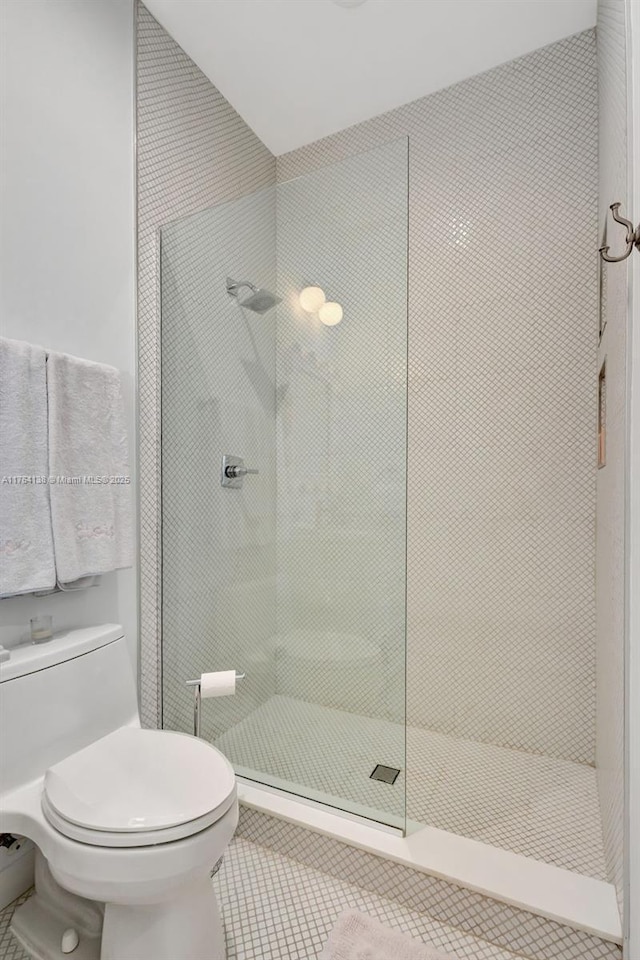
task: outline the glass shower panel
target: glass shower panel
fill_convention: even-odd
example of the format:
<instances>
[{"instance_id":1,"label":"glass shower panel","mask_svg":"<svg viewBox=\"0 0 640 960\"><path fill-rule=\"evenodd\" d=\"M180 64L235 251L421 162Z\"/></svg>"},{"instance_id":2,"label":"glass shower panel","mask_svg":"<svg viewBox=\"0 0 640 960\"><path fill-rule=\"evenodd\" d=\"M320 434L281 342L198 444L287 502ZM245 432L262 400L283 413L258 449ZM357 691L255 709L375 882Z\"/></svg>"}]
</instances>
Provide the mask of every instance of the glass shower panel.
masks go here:
<instances>
[{"instance_id":1,"label":"glass shower panel","mask_svg":"<svg viewBox=\"0 0 640 960\"><path fill-rule=\"evenodd\" d=\"M164 725L189 731L193 705L184 681L208 670L237 669L247 673L233 697L205 700L202 711L202 734L226 753L241 776L401 828L405 817L405 715L407 140L400 140L162 229L163 661ZM283 299L277 306L259 315L226 293L226 276L248 280ZM342 308L342 321L331 326L299 306L302 288L314 284ZM220 487L220 456L237 455L260 473L245 477L241 490Z\"/></svg>"},{"instance_id":2,"label":"glass shower panel","mask_svg":"<svg viewBox=\"0 0 640 960\"><path fill-rule=\"evenodd\" d=\"M185 683L205 672L234 668L247 674L235 696L206 701L202 714L201 735L212 742L275 695L275 673L270 648L276 629L276 548L275 311L261 316L242 310L226 291L227 275L272 289L276 286L275 187L166 226L161 233L162 495L162 576L163 726L190 732L193 728L193 692ZM261 472L240 490L220 486L222 454L241 455L248 466Z\"/></svg>"}]
</instances>

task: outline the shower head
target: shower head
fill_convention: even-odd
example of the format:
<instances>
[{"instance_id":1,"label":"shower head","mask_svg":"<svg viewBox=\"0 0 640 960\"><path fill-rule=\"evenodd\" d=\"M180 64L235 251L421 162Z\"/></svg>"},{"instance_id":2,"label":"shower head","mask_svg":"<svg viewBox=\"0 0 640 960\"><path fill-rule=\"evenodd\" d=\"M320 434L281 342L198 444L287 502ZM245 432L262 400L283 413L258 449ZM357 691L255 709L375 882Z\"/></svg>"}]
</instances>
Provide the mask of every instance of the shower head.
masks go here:
<instances>
[{"instance_id":1,"label":"shower head","mask_svg":"<svg viewBox=\"0 0 640 960\"><path fill-rule=\"evenodd\" d=\"M240 305L262 315L282 301L281 298L267 290L260 288L253 291L251 295L241 301L239 300Z\"/></svg>"},{"instance_id":2,"label":"shower head","mask_svg":"<svg viewBox=\"0 0 640 960\"><path fill-rule=\"evenodd\" d=\"M265 289L258 288L253 284L247 281L235 281L227 276L226 285L227 294L236 298L240 306L245 307L259 314L263 314L281 302L282 298ZM239 293L242 288L246 288L251 291L248 295L241 299Z\"/></svg>"}]
</instances>

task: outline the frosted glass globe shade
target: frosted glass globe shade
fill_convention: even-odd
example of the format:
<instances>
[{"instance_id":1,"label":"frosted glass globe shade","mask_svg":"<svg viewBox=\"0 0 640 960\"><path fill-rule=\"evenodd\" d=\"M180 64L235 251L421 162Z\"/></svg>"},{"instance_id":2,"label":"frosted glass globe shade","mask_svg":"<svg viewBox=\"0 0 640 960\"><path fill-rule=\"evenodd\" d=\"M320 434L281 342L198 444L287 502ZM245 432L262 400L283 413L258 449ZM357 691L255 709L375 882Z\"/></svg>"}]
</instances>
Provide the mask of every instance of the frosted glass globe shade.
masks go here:
<instances>
[{"instance_id":1,"label":"frosted glass globe shade","mask_svg":"<svg viewBox=\"0 0 640 960\"><path fill-rule=\"evenodd\" d=\"M309 313L316 313L326 303L326 297L324 291L318 286L308 286L302 290L299 297L299 301L302 309Z\"/></svg>"},{"instance_id":2,"label":"frosted glass globe shade","mask_svg":"<svg viewBox=\"0 0 640 960\"><path fill-rule=\"evenodd\" d=\"M343 317L343 310L341 305L337 302L327 301L320 308L318 314L322 323L328 326L333 326L339 323Z\"/></svg>"}]
</instances>

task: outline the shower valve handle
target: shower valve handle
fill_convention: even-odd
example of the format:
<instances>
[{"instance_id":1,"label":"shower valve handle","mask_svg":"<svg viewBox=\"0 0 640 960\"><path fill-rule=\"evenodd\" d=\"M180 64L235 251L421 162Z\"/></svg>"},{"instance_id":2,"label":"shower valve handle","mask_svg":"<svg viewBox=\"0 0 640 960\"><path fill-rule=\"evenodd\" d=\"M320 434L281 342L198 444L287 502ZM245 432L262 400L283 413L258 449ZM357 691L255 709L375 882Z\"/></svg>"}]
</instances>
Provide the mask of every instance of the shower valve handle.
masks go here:
<instances>
[{"instance_id":1,"label":"shower valve handle","mask_svg":"<svg viewBox=\"0 0 640 960\"><path fill-rule=\"evenodd\" d=\"M247 475L256 475L259 473L258 469L249 468L239 465L234 465L230 464L225 467L225 476L230 479L241 478Z\"/></svg>"},{"instance_id":2,"label":"shower valve handle","mask_svg":"<svg viewBox=\"0 0 640 960\"><path fill-rule=\"evenodd\" d=\"M221 486L230 488L241 489L244 477L248 475L256 475L259 471L256 469L245 467L243 458L227 454L222 456L221 469Z\"/></svg>"}]
</instances>

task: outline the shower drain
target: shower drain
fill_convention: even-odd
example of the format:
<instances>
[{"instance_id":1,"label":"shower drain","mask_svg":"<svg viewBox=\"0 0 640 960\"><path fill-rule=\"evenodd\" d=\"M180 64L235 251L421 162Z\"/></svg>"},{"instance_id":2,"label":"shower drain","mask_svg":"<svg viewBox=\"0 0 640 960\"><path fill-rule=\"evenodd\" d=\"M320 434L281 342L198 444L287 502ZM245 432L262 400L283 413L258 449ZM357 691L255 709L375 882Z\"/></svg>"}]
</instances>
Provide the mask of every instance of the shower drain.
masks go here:
<instances>
[{"instance_id":1,"label":"shower drain","mask_svg":"<svg viewBox=\"0 0 640 960\"><path fill-rule=\"evenodd\" d=\"M400 773L399 769L386 766L378 763L370 775L370 779L376 780L393 785Z\"/></svg>"}]
</instances>

